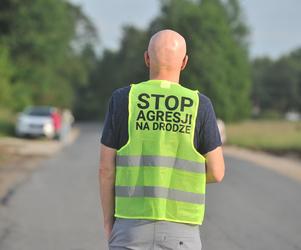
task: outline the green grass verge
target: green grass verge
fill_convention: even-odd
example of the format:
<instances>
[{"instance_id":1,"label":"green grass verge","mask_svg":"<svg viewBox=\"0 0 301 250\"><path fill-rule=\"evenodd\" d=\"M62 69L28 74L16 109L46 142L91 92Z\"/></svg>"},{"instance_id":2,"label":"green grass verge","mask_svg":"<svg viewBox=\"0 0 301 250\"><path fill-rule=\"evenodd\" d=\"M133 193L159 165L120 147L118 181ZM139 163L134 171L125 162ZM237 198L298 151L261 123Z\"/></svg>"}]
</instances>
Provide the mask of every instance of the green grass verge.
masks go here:
<instances>
[{"instance_id":1,"label":"green grass verge","mask_svg":"<svg viewBox=\"0 0 301 250\"><path fill-rule=\"evenodd\" d=\"M0 109L0 137L15 135L14 134L15 118L16 120L15 114L7 110Z\"/></svg>"},{"instance_id":2,"label":"green grass verge","mask_svg":"<svg viewBox=\"0 0 301 250\"><path fill-rule=\"evenodd\" d=\"M240 123L226 125L227 141L228 144L233 145L254 149L278 152L301 152L301 122L278 121L258 120L248 121Z\"/></svg>"}]
</instances>

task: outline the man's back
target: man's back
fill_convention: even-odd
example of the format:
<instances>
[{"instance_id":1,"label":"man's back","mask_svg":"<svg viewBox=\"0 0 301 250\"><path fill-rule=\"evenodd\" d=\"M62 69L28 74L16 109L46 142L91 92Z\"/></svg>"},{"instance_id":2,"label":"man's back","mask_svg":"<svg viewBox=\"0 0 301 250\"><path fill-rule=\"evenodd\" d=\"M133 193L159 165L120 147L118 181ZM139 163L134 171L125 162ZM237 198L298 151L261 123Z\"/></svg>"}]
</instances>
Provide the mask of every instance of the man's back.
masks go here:
<instances>
[{"instance_id":1,"label":"man's back","mask_svg":"<svg viewBox=\"0 0 301 250\"><path fill-rule=\"evenodd\" d=\"M129 85L114 91L108 104L101 140L101 143L107 146L118 150L128 142L128 99L131 86ZM200 154L204 155L213 150L217 147L221 146L220 136L216 121L216 118L212 104L209 98L203 94L199 92L199 104L194 137L194 145L196 149Z\"/></svg>"},{"instance_id":2,"label":"man's back","mask_svg":"<svg viewBox=\"0 0 301 250\"><path fill-rule=\"evenodd\" d=\"M190 246L190 249L198 249L201 244L198 236L199 234L198 226L176 223L168 221L164 221L140 219L126 219L116 218L110 239L110 245L112 249L124 246L130 243L134 247L138 247L138 249L153 249L150 247L154 244L158 246L163 245L168 245L172 249L176 249L180 246L185 247ZM132 86L128 86L117 90L114 92L110 101L101 141L106 146L119 150L127 144L129 137L128 132L129 94ZM194 133L194 146L200 154L204 154L221 145L218 129L217 130L215 115L210 100L204 95L198 94L199 102L196 126ZM144 235L142 241L137 237L137 233Z\"/></svg>"},{"instance_id":3,"label":"man's back","mask_svg":"<svg viewBox=\"0 0 301 250\"><path fill-rule=\"evenodd\" d=\"M187 64L186 46L184 38L174 31L167 30L158 33L153 36L145 53L145 62L150 70L150 80L145 82L115 91L112 96L106 118L102 137L100 173L101 195L104 218L104 228L109 241L110 249L201 249L201 243L197 226L203 222L205 189L206 182L219 182L223 177L224 166L220 147L221 143L214 113L210 100L203 95L178 85L180 72Z\"/></svg>"}]
</instances>

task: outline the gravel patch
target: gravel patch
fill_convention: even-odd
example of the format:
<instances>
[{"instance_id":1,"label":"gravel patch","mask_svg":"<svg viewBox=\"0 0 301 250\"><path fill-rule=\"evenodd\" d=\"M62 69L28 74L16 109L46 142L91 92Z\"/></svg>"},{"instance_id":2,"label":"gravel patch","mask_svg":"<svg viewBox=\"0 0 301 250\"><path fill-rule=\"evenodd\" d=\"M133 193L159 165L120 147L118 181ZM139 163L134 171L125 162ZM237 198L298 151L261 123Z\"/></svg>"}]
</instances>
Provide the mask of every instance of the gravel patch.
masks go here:
<instances>
[{"instance_id":1,"label":"gravel patch","mask_svg":"<svg viewBox=\"0 0 301 250\"><path fill-rule=\"evenodd\" d=\"M73 128L67 137L62 141L40 139L24 139L9 137L1 138L0 141L0 204L4 205L17 187L30 176L31 172L41 165L41 162L45 159L50 157L60 151L65 146L74 142L79 134L79 128Z\"/></svg>"}]
</instances>

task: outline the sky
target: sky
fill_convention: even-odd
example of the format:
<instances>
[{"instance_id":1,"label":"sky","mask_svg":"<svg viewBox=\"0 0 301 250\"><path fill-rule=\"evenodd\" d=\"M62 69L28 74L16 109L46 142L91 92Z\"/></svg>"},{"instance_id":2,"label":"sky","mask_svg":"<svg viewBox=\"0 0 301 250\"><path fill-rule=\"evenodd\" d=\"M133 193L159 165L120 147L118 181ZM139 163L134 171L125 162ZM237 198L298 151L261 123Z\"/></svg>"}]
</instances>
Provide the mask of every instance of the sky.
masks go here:
<instances>
[{"instance_id":1,"label":"sky","mask_svg":"<svg viewBox=\"0 0 301 250\"><path fill-rule=\"evenodd\" d=\"M244 11L247 23L251 30L250 43L250 53L251 57L264 56L269 56L275 59L284 54L288 53L292 50L301 46L301 0L287 0L283 1L269 0L241 0L241 5ZM114 49L118 48L120 39L122 36L122 27L127 24L135 25L136 27L145 28L153 18L159 14L160 8L158 0L70 0L75 3L81 5L87 15L91 18L98 30L100 35L101 46L107 48Z\"/></svg>"}]
</instances>

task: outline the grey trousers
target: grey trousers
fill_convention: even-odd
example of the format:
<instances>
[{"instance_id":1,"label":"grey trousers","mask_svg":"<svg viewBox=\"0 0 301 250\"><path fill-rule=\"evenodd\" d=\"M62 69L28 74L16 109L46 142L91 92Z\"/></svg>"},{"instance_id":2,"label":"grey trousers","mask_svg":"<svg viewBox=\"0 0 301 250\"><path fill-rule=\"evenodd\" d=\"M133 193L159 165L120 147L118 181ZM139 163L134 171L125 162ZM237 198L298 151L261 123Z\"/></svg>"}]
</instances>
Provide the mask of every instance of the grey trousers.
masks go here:
<instances>
[{"instance_id":1,"label":"grey trousers","mask_svg":"<svg viewBox=\"0 0 301 250\"><path fill-rule=\"evenodd\" d=\"M201 250L202 247L199 230L199 226L164 221L142 220L134 220L117 218L114 224L111 236L109 240L109 249L112 250Z\"/></svg>"}]
</instances>

